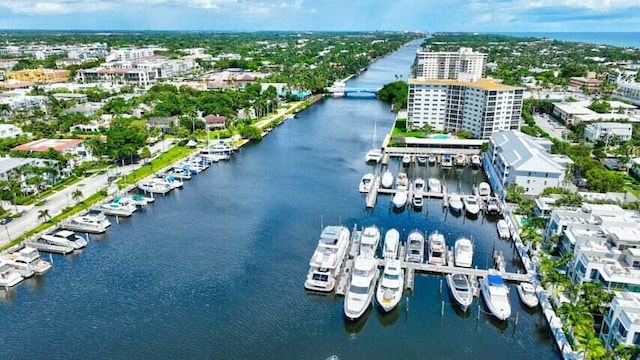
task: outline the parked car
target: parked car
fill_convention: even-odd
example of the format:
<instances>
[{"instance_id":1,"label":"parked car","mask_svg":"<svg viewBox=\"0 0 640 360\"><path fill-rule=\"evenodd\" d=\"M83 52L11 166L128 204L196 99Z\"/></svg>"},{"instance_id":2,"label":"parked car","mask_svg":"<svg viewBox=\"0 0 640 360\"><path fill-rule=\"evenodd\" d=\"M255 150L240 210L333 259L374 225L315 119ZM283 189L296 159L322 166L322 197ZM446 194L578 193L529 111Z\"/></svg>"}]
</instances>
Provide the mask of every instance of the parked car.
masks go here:
<instances>
[{"instance_id":1,"label":"parked car","mask_svg":"<svg viewBox=\"0 0 640 360\"><path fill-rule=\"evenodd\" d=\"M14 219L11 217L5 217L0 220L0 225L5 225L12 221Z\"/></svg>"}]
</instances>

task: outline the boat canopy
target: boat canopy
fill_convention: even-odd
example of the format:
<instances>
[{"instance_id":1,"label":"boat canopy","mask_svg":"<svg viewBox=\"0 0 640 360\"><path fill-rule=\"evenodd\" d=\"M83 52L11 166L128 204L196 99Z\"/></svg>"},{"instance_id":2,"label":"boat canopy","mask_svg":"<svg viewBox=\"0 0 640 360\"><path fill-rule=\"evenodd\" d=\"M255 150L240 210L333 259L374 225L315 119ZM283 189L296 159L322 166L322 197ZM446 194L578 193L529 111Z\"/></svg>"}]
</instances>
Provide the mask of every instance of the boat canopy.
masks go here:
<instances>
[{"instance_id":1,"label":"boat canopy","mask_svg":"<svg viewBox=\"0 0 640 360\"><path fill-rule=\"evenodd\" d=\"M505 284L503 279L501 276L497 275L488 275L487 278L490 286L491 285L498 286L503 285Z\"/></svg>"}]
</instances>

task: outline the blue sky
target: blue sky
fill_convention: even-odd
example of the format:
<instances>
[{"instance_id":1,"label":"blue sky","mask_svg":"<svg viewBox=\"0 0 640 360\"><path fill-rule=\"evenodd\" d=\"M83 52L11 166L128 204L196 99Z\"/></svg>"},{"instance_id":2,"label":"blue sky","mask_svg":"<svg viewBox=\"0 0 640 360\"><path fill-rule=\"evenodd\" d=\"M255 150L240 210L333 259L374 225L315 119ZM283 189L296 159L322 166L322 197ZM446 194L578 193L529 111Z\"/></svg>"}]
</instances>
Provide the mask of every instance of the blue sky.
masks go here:
<instances>
[{"instance_id":1,"label":"blue sky","mask_svg":"<svg viewBox=\"0 0 640 360\"><path fill-rule=\"evenodd\" d=\"M413 30L436 31L528 31L532 32L559 31L640 31L640 0L0 0L0 29L76 29L99 30L351 30Z\"/></svg>"}]
</instances>

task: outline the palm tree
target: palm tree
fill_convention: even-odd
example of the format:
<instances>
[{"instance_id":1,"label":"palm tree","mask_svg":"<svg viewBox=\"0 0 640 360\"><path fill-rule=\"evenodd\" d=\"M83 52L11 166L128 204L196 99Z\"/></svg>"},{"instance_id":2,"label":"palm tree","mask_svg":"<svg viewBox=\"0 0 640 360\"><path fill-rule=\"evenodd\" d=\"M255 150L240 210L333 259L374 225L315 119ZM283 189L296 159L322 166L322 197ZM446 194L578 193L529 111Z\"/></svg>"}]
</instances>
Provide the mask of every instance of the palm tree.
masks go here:
<instances>
[{"instance_id":1,"label":"palm tree","mask_svg":"<svg viewBox=\"0 0 640 360\"><path fill-rule=\"evenodd\" d=\"M51 216L48 209L43 209L38 211L38 219L40 220L44 219L44 221L49 221L47 220L51 219Z\"/></svg>"},{"instance_id":2,"label":"palm tree","mask_svg":"<svg viewBox=\"0 0 640 360\"><path fill-rule=\"evenodd\" d=\"M83 198L83 194L81 190L79 189L75 189L77 190L73 191L71 195L74 201L79 202L80 199Z\"/></svg>"},{"instance_id":3,"label":"palm tree","mask_svg":"<svg viewBox=\"0 0 640 360\"><path fill-rule=\"evenodd\" d=\"M577 340L579 341L575 346L576 350L583 351L585 355L584 358L585 360L596 359L602 359L606 354L606 350L601 339L597 337L595 331L591 328L587 331L586 331L579 336Z\"/></svg>"},{"instance_id":4,"label":"palm tree","mask_svg":"<svg viewBox=\"0 0 640 360\"><path fill-rule=\"evenodd\" d=\"M562 318L564 323L567 328L571 328L575 334L580 334L588 330L591 330L594 322L593 317L588 313L588 309L585 303L581 301L578 301L574 303L563 303L557 310L558 315Z\"/></svg>"},{"instance_id":5,"label":"palm tree","mask_svg":"<svg viewBox=\"0 0 640 360\"><path fill-rule=\"evenodd\" d=\"M630 345L620 344L614 349L613 354L615 359L624 360L629 360L636 359L640 354L640 348Z\"/></svg>"}]
</instances>

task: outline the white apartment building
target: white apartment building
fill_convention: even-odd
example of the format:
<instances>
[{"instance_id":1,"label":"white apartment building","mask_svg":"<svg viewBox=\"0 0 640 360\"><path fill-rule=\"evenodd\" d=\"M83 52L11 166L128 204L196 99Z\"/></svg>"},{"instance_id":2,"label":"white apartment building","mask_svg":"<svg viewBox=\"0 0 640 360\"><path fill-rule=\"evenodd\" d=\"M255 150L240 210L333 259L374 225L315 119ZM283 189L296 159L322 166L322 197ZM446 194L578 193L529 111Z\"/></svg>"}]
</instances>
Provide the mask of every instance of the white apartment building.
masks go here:
<instances>
[{"instance_id":1,"label":"white apartment building","mask_svg":"<svg viewBox=\"0 0 640 360\"><path fill-rule=\"evenodd\" d=\"M561 187L565 178L566 166L573 163L569 158L563 155L553 155L548 152L550 146L547 139L535 139L518 131L508 130L491 135L487 152L485 156L485 168L487 172L488 178L496 193L500 193L510 185L514 183L521 186L525 189L525 195L539 195L547 187Z\"/></svg>"},{"instance_id":2,"label":"white apartment building","mask_svg":"<svg viewBox=\"0 0 640 360\"><path fill-rule=\"evenodd\" d=\"M415 65L417 79L453 79L465 81L474 81L482 78L487 54L475 52L470 48L461 47L457 52L443 52L417 51Z\"/></svg>"},{"instance_id":3,"label":"white apartment building","mask_svg":"<svg viewBox=\"0 0 640 360\"><path fill-rule=\"evenodd\" d=\"M629 101L636 105L640 105L640 83L634 82L619 82L618 85L619 87L614 91L613 96L621 98Z\"/></svg>"},{"instance_id":4,"label":"white apartment building","mask_svg":"<svg viewBox=\"0 0 640 360\"><path fill-rule=\"evenodd\" d=\"M23 133L22 129L12 124L0 124L0 138L9 138L16 137L22 134Z\"/></svg>"},{"instance_id":5,"label":"white apartment building","mask_svg":"<svg viewBox=\"0 0 640 360\"><path fill-rule=\"evenodd\" d=\"M408 124L414 128L419 128L429 125L432 129L440 131L450 131L469 130L476 138L487 139L496 131L519 129L523 95L524 89L501 84L489 79L482 79L472 82L464 82L456 80L431 80L409 79L409 88L407 115Z\"/></svg>"},{"instance_id":6,"label":"white apartment building","mask_svg":"<svg viewBox=\"0 0 640 360\"><path fill-rule=\"evenodd\" d=\"M614 136L618 137L620 141L627 141L631 139L632 135L632 129L633 127L631 123L605 122L601 122L597 123L591 123L586 126L584 131L584 135L586 139L592 142L595 142L599 140L607 140Z\"/></svg>"},{"instance_id":7,"label":"white apartment building","mask_svg":"<svg viewBox=\"0 0 640 360\"><path fill-rule=\"evenodd\" d=\"M611 303L608 313L604 316L602 327L600 333L600 337L604 343L606 349L614 349L619 344L634 346L640 346L640 294L627 292L616 292L614 298Z\"/></svg>"},{"instance_id":8,"label":"white apartment building","mask_svg":"<svg viewBox=\"0 0 640 360\"><path fill-rule=\"evenodd\" d=\"M130 48L123 48L121 49L113 50L107 55L105 59L107 62L118 61L130 61L150 57L154 55L154 48L138 48L134 49Z\"/></svg>"}]
</instances>

